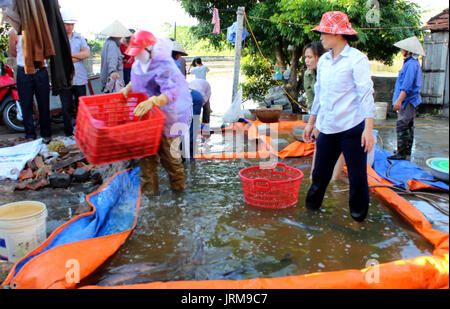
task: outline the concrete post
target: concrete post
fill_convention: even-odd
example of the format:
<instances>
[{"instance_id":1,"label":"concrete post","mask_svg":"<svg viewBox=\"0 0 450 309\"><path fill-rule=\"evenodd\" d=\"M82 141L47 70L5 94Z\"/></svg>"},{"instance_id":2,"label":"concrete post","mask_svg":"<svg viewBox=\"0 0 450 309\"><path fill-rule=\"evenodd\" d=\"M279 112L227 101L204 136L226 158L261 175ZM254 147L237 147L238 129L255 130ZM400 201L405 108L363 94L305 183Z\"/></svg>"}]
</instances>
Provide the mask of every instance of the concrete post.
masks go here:
<instances>
[{"instance_id":1,"label":"concrete post","mask_svg":"<svg viewBox=\"0 0 450 309\"><path fill-rule=\"evenodd\" d=\"M235 54L234 71L233 88L232 99L234 100L235 97L239 89L240 66L241 60L242 41L243 33L243 27L245 8L243 7L239 7L237 13L237 29L235 47Z\"/></svg>"}]
</instances>

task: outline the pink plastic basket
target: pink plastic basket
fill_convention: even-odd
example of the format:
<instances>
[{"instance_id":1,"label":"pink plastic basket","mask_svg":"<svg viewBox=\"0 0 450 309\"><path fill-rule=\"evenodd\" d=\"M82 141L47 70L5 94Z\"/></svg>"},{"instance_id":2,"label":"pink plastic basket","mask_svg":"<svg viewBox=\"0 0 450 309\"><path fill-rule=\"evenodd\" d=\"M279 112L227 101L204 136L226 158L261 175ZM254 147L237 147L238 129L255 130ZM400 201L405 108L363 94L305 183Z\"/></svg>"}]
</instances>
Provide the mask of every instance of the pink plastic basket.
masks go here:
<instances>
[{"instance_id":1,"label":"pink plastic basket","mask_svg":"<svg viewBox=\"0 0 450 309\"><path fill-rule=\"evenodd\" d=\"M272 168L266 169L256 166L244 169L239 174L243 186L244 200L250 205L260 207L276 209L281 209L291 207L296 205L298 201L299 190L301 182L304 177L304 173L296 168L290 167L282 163L278 163Z\"/></svg>"}]
</instances>

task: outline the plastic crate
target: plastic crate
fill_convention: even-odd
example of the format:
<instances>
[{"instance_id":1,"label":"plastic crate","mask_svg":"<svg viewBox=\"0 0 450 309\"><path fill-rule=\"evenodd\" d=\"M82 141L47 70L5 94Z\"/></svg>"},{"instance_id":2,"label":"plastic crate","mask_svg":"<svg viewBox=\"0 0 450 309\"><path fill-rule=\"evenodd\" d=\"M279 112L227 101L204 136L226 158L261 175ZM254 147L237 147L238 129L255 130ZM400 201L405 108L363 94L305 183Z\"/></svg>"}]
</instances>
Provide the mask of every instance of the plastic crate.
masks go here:
<instances>
[{"instance_id":1,"label":"plastic crate","mask_svg":"<svg viewBox=\"0 0 450 309\"><path fill-rule=\"evenodd\" d=\"M130 93L127 100L122 94L111 94L80 97L76 126L76 132L75 137L79 146L89 163L98 165L139 158L154 155L158 152L165 116L156 106L148 113L141 117L134 116L134 110L139 103L147 99L147 95L140 93Z\"/></svg>"},{"instance_id":2,"label":"plastic crate","mask_svg":"<svg viewBox=\"0 0 450 309\"><path fill-rule=\"evenodd\" d=\"M282 209L294 206L298 203L299 190L301 182L304 177L304 173L296 168L290 167L282 163L278 163L272 168L263 168L256 166L244 169L239 174L243 187L244 198L247 204L254 206L275 209Z\"/></svg>"}]
</instances>

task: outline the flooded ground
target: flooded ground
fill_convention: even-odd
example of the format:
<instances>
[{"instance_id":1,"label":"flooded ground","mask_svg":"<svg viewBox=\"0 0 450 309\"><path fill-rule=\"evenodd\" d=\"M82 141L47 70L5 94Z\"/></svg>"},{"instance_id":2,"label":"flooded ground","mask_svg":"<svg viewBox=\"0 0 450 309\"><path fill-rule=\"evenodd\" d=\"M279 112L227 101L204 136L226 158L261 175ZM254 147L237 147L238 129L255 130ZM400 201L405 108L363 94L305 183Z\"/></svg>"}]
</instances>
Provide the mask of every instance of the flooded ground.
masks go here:
<instances>
[{"instance_id":1,"label":"flooded ground","mask_svg":"<svg viewBox=\"0 0 450 309\"><path fill-rule=\"evenodd\" d=\"M282 210L267 210L247 205L244 201L241 182L237 175L242 169L256 165L256 161L241 160L229 161L199 161L186 165L187 190L183 193L174 193L170 190L167 175L164 171L160 171L161 189L160 196L143 199L137 227L127 242L116 254L91 276L83 281L82 285L109 285L132 284L157 281L268 278L339 270L364 268L373 260L383 263L431 254L433 247L395 214L376 199L372 197L368 219L363 223L355 223L349 214L348 205L348 185L345 180L336 182L329 186L323 207L319 212L306 210L304 200L309 184L310 158L290 159L284 162L304 171L305 177L300 188L299 201L295 207ZM216 143L222 142L225 149L228 142L220 135L215 136Z\"/></svg>"}]
</instances>

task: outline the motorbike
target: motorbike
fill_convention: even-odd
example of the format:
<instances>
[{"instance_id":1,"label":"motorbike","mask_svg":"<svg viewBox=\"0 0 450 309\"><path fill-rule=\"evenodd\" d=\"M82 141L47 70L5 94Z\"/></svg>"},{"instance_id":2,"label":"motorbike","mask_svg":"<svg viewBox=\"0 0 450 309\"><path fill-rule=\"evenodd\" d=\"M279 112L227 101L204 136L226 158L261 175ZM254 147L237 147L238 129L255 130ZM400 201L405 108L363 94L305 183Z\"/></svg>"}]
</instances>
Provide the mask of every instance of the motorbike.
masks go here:
<instances>
[{"instance_id":1,"label":"motorbike","mask_svg":"<svg viewBox=\"0 0 450 309\"><path fill-rule=\"evenodd\" d=\"M1 71L0 74L0 111L4 124L9 128L17 132L24 132L25 130L23 123L23 115L16 83L14 79L14 70L7 64L1 63L0 66ZM59 106L58 108L50 110L51 122L59 124L63 123L62 114L62 110ZM33 109L34 113L34 121L35 127L39 127L39 114L36 101L34 101Z\"/></svg>"},{"instance_id":2,"label":"motorbike","mask_svg":"<svg viewBox=\"0 0 450 309\"><path fill-rule=\"evenodd\" d=\"M7 64L1 63L0 66L0 112L2 116L3 121L6 126L18 132L24 132L23 119L19 98L17 87L14 78L14 72L12 68Z\"/></svg>"}]
</instances>

